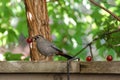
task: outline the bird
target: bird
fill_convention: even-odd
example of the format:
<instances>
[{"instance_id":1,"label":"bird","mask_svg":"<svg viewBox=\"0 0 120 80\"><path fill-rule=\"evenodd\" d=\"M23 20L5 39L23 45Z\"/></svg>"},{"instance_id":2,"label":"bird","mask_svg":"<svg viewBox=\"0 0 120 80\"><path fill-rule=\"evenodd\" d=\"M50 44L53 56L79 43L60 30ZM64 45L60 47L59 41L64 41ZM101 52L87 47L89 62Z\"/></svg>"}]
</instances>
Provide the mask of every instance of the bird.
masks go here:
<instances>
[{"instance_id":1,"label":"bird","mask_svg":"<svg viewBox=\"0 0 120 80\"><path fill-rule=\"evenodd\" d=\"M65 53L54 45L53 43L46 39L41 35L36 35L38 36L34 36L33 39L32 37L33 41L36 41L36 46L39 52L46 57L55 55L59 55L64 57L68 59L69 60L73 58L73 57Z\"/></svg>"}]
</instances>

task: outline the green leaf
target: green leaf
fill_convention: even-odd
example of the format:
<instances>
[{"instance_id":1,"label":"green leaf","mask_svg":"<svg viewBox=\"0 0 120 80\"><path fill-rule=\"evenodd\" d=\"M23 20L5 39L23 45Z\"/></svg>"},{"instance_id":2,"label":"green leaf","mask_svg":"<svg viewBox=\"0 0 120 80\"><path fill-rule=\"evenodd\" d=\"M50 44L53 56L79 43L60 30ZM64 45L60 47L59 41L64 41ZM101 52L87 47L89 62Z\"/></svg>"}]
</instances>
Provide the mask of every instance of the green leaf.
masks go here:
<instances>
[{"instance_id":1,"label":"green leaf","mask_svg":"<svg viewBox=\"0 0 120 80\"><path fill-rule=\"evenodd\" d=\"M22 54L15 54L14 52L14 54L10 52L6 52L4 55L6 60L8 61L12 61L15 60L16 61L21 60Z\"/></svg>"}]
</instances>

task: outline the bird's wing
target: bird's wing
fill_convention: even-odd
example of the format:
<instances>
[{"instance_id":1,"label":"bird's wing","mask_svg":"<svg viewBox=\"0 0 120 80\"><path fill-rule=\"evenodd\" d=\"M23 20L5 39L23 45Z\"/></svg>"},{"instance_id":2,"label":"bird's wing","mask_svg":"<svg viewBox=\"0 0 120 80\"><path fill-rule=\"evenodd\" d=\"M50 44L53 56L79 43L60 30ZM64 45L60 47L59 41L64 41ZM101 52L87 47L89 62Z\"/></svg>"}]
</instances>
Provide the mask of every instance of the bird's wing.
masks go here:
<instances>
[{"instance_id":1,"label":"bird's wing","mask_svg":"<svg viewBox=\"0 0 120 80\"><path fill-rule=\"evenodd\" d=\"M54 45L51 45L51 47L60 52L63 53L63 51L59 49Z\"/></svg>"},{"instance_id":2,"label":"bird's wing","mask_svg":"<svg viewBox=\"0 0 120 80\"><path fill-rule=\"evenodd\" d=\"M63 53L64 52L56 47L57 46L52 45L51 47L58 51L59 52L55 55L60 55L66 57L68 59L72 59L73 57L67 54Z\"/></svg>"}]
</instances>

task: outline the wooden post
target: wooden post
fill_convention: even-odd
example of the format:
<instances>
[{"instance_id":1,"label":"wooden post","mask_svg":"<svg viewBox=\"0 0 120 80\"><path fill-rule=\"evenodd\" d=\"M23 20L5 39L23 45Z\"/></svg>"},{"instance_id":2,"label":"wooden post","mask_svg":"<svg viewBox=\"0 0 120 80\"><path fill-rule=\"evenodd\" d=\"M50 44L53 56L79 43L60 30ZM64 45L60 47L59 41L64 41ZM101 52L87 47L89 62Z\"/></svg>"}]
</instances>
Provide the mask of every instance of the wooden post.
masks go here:
<instances>
[{"instance_id":1,"label":"wooden post","mask_svg":"<svg viewBox=\"0 0 120 80\"><path fill-rule=\"evenodd\" d=\"M42 35L47 39L51 41L50 33L49 22L47 11L47 9L46 0L24 0L26 11L27 21L28 23L29 37L33 37L40 34ZM50 57L46 59L45 58L44 56L39 53L36 47L36 43L34 42L33 42L30 47L30 56L32 61L47 60L52 60L52 57Z\"/></svg>"}]
</instances>

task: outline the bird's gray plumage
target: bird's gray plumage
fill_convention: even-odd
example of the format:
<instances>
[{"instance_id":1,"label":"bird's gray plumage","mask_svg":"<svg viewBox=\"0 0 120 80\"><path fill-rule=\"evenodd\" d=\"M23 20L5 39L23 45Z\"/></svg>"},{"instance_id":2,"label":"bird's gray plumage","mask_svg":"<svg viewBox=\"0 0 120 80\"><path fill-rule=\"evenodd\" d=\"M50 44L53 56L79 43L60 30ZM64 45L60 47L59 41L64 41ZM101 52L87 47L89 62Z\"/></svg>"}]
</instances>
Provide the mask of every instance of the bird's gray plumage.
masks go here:
<instances>
[{"instance_id":1,"label":"bird's gray plumage","mask_svg":"<svg viewBox=\"0 0 120 80\"><path fill-rule=\"evenodd\" d=\"M73 58L72 57L66 54L65 54L52 43L44 38L40 35L36 36L33 38L35 39L37 48L39 52L45 56L49 56L54 55L54 54L63 56L69 59Z\"/></svg>"}]
</instances>

